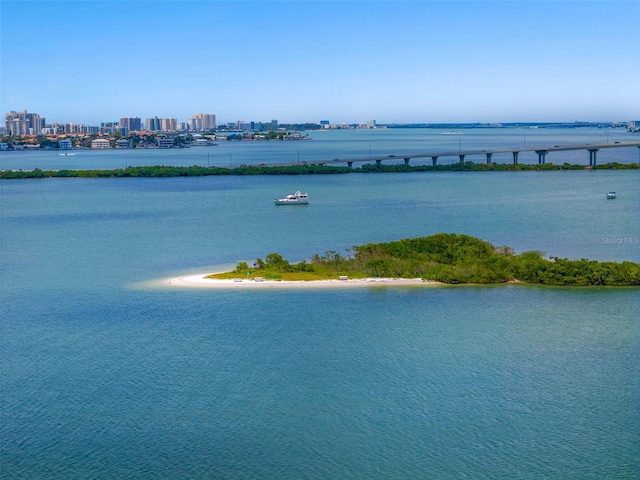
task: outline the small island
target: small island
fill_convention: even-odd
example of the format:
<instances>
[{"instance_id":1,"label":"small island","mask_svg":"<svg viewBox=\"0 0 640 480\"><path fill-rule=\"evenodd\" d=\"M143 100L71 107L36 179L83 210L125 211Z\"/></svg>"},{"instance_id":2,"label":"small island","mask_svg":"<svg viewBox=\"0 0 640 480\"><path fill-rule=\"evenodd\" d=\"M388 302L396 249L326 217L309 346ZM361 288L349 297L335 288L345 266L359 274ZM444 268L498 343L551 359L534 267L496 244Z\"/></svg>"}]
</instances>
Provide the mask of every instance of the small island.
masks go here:
<instances>
[{"instance_id":1,"label":"small island","mask_svg":"<svg viewBox=\"0 0 640 480\"><path fill-rule=\"evenodd\" d=\"M275 252L270 254L263 259L259 258L250 266L245 262L238 263L234 271L207 275L202 280L220 280L240 282L262 282L269 281L298 282L331 281L335 283L357 280L405 280L410 283L447 284L493 284L516 283L562 286L640 286L640 264L632 262L600 262L586 259L574 260L559 258L546 259L541 252L533 251L516 254L511 247L497 247L486 241L463 234L440 233L425 237L406 239L384 243L355 246L345 255L330 251L322 255L313 255L309 261L291 263Z\"/></svg>"}]
</instances>

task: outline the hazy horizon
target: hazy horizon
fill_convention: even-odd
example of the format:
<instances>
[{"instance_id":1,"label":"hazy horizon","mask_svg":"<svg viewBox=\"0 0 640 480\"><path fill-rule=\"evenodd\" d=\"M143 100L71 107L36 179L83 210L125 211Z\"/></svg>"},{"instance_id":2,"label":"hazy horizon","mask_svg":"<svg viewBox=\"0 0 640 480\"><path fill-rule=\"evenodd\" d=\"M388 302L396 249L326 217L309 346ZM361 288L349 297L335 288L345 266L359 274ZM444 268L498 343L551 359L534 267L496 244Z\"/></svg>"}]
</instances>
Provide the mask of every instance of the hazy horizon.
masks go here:
<instances>
[{"instance_id":1,"label":"hazy horizon","mask_svg":"<svg viewBox=\"0 0 640 480\"><path fill-rule=\"evenodd\" d=\"M215 113L218 124L236 121L299 123L328 120L332 123L364 123L374 119L381 124L401 123L626 122L640 118L640 99L634 86L640 76L640 28L640 1L573 2L569 1L508 2L364 1L340 2L239 1L141 1L137 2L1 1L2 46L0 100L3 115L13 110L40 113L48 122L98 124L124 117L189 119L194 113Z\"/></svg>"}]
</instances>

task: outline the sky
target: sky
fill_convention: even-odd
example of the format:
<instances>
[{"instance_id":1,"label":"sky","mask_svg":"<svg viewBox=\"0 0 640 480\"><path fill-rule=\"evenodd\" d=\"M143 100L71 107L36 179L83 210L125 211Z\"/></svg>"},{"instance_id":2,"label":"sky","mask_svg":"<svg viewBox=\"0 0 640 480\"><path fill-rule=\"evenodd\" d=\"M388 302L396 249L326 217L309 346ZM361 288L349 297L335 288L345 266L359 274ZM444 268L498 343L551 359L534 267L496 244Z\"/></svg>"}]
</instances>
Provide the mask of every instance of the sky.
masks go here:
<instances>
[{"instance_id":1,"label":"sky","mask_svg":"<svg viewBox=\"0 0 640 480\"><path fill-rule=\"evenodd\" d=\"M181 0L61 1L0 1L0 107L3 115L12 110L39 113L48 122L95 124L127 117L171 117L183 122L196 113L214 113L218 123L242 121L293 123L328 121L335 123L456 123L615 121L640 120L640 0L480 1L377 0L373 1L304 0L202 1Z\"/></svg>"}]
</instances>

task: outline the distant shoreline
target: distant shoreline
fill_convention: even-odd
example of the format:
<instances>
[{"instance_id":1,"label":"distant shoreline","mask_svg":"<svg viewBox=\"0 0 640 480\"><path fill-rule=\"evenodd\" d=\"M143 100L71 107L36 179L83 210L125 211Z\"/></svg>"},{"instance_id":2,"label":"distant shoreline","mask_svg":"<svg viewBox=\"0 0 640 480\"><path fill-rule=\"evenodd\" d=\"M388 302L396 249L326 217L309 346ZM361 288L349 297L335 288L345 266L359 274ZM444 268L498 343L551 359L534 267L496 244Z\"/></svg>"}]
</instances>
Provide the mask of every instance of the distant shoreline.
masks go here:
<instances>
[{"instance_id":1,"label":"distant shoreline","mask_svg":"<svg viewBox=\"0 0 640 480\"><path fill-rule=\"evenodd\" d=\"M640 164L636 163L625 164L611 163L592 166L588 165L564 164L556 165L552 163L541 164L477 163L467 161L441 165L371 164L364 164L358 168L334 165L312 164L303 164L287 166L247 165L237 167L195 166L186 167L166 166L144 166L128 167L123 169L43 170L36 168L32 170L8 170L0 171L0 179L10 180L40 178L139 178L221 176L262 175L309 175L363 173L443 172L491 172L581 170L640 170Z\"/></svg>"}]
</instances>

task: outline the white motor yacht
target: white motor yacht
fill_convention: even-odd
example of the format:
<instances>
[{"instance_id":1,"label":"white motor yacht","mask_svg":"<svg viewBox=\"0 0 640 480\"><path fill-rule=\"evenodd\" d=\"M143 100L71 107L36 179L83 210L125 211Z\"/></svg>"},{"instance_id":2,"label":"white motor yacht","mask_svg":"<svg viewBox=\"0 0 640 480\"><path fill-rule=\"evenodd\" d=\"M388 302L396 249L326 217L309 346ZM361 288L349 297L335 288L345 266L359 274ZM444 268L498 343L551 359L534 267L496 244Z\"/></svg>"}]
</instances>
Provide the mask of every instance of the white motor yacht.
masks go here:
<instances>
[{"instance_id":1,"label":"white motor yacht","mask_svg":"<svg viewBox=\"0 0 640 480\"><path fill-rule=\"evenodd\" d=\"M296 191L294 194L290 194L283 198L278 198L274 199L275 205L301 205L308 204L309 201L307 193L301 193L300 191Z\"/></svg>"}]
</instances>

